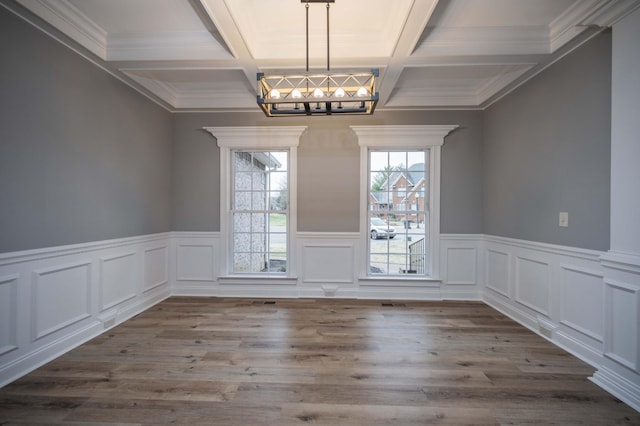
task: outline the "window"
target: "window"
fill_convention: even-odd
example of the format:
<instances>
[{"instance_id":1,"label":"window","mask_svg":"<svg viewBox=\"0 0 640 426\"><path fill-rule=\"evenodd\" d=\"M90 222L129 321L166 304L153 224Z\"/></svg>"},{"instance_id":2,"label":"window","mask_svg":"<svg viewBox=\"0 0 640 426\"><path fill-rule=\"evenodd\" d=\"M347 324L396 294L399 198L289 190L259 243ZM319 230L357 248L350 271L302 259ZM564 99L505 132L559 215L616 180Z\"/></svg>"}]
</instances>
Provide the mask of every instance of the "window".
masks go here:
<instances>
[{"instance_id":1,"label":"window","mask_svg":"<svg viewBox=\"0 0 640 426\"><path fill-rule=\"evenodd\" d=\"M363 278L423 279L438 280L439 268L440 214L440 152L445 136L458 126L350 126L357 135L361 151L361 195L361 245L366 254L360 268Z\"/></svg>"},{"instance_id":2,"label":"window","mask_svg":"<svg viewBox=\"0 0 640 426\"><path fill-rule=\"evenodd\" d=\"M265 127L206 127L205 129L215 136L220 150L220 276L231 280L248 276L259 276L260 284L268 277L292 280L295 274L291 230L296 228L296 154L300 137L307 126L269 126Z\"/></svg>"},{"instance_id":3,"label":"window","mask_svg":"<svg viewBox=\"0 0 640 426\"><path fill-rule=\"evenodd\" d=\"M241 273L276 272L282 273L287 271L288 200L289 196L288 183L288 151L251 151L235 150L232 155L232 206L231 210L232 222L232 273Z\"/></svg>"},{"instance_id":4,"label":"window","mask_svg":"<svg viewBox=\"0 0 640 426\"><path fill-rule=\"evenodd\" d=\"M403 202L394 203L398 207L394 210L391 204L388 209L375 211L369 209L368 222L370 224L368 248L368 267L370 275L401 275L412 274L424 276L429 272L427 258L428 239L430 235L428 217L428 204L418 205L409 201L419 194L423 198L429 181L428 162L429 149L395 151L370 149L368 157L368 185L371 193L378 193L380 198L387 199L394 197L400 198ZM412 192L407 192L406 187L413 187ZM403 186L399 189L396 184L400 182Z\"/></svg>"}]
</instances>

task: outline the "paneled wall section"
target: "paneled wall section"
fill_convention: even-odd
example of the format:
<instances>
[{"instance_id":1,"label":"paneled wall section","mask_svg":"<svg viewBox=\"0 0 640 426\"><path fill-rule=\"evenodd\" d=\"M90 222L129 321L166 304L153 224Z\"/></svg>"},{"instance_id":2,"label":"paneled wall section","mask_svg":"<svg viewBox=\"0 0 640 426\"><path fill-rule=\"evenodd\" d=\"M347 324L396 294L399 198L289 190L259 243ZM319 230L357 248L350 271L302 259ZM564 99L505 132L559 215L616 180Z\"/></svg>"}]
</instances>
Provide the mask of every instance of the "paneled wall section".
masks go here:
<instances>
[{"instance_id":1,"label":"paneled wall section","mask_svg":"<svg viewBox=\"0 0 640 426\"><path fill-rule=\"evenodd\" d=\"M151 306L171 295L222 297L325 297L370 299L481 300L599 369L592 380L636 408L640 409L640 342L638 336L640 329L640 268L610 259L602 252L478 234L442 234L440 241L440 280L408 279L378 279L364 276L362 236L357 233L332 233L300 232L295 235L290 267L294 274L291 278L221 276L221 238L218 232L175 232L169 233L0 255L0 385L5 384Z\"/></svg>"}]
</instances>

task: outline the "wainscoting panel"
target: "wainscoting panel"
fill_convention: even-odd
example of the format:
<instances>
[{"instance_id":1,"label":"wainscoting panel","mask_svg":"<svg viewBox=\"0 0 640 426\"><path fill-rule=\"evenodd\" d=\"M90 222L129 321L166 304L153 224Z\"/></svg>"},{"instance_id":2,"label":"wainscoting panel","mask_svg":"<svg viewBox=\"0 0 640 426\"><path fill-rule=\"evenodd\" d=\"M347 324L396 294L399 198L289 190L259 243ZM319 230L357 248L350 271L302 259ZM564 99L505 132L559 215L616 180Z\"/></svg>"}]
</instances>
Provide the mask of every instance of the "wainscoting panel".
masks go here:
<instances>
[{"instance_id":1,"label":"wainscoting panel","mask_svg":"<svg viewBox=\"0 0 640 426\"><path fill-rule=\"evenodd\" d=\"M485 287L490 290L495 292L502 296L509 298L511 295L510 285L511 281L510 262L510 255L511 254L495 250L487 249L485 256L486 268Z\"/></svg>"},{"instance_id":2,"label":"wainscoting panel","mask_svg":"<svg viewBox=\"0 0 640 426\"><path fill-rule=\"evenodd\" d=\"M299 266L295 269L299 272L298 295L305 297L357 297L358 293L357 273L360 248L360 235L356 233L309 233L296 233L296 242L297 252L294 258L299 259Z\"/></svg>"},{"instance_id":3,"label":"wainscoting panel","mask_svg":"<svg viewBox=\"0 0 640 426\"><path fill-rule=\"evenodd\" d=\"M632 370L637 371L639 358L638 341L640 321L639 314L639 289L634 286L611 280L605 280L606 294L605 299L608 307L607 314L607 324L610 329L605 350L605 356Z\"/></svg>"},{"instance_id":4,"label":"wainscoting panel","mask_svg":"<svg viewBox=\"0 0 640 426\"><path fill-rule=\"evenodd\" d=\"M100 290L100 313L135 297L138 292L137 285L139 283L138 276L138 269L139 263L136 258L136 252L130 252L112 256L104 257L100 259L101 265Z\"/></svg>"},{"instance_id":5,"label":"wainscoting panel","mask_svg":"<svg viewBox=\"0 0 640 426\"><path fill-rule=\"evenodd\" d=\"M605 300L604 315L605 319L604 330L604 363L593 376L593 381L640 412L640 256L610 251L602 256L601 261L604 268L604 284Z\"/></svg>"},{"instance_id":6,"label":"wainscoting panel","mask_svg":"<svg viewBox=\"0 0 640 426\"><path fill-rule=\"evenodd\" d=\"M604 303L603 274L566 265L561 265L561 276L560 280L561 288L561 298L560 323L572 330L590 338L599 344L603 342L604 322L600 319L604 318Z\"/></svg>"},{"instance_id":7,"label":"wainscoting panel","mask_svg":"<svg viewBox=\"0 0 640 426\"><path fill-rule=\"evenodd\" d=\"M478 235L441 234L440 245L440 273L442 280L442 288L441 299L481 300L483 288L485 266L481 261L482 257L483 236Z\"/></svg>"},{"instance_id":8,"label":"wainscoting panel","mask_svg":"<svg viewBox=\"0 0 640 426\"><path fill-rule=\"evenodd\" d=\"M178 244L177 249L177 281L204 281L211 282L215 280L214 263L214 248L212 244Z\"/></svg>"},{"instance_id":9,"label":"wainscoting panel","mask_svg":"<svg viewBox=\"0 0 640 426\"><path fill-rule=\"evenodd\" d=\"M78 263L58 266L51 268L34 270L33 274L32 297L32 341L37 340L87 318L91 315L91 260L84 260Z\"/></svg>"},{"instance_id":10,"label":"wainscoting panel","mask_svg":"<svg viewBox=\"0 0 640 426\"><path fill-rule=\"evenodd\" d=\"M477 282L477 250L474 248L453 248L449 247L446 255L447 263L447 276L446 281L447 285L475 285Z\"/></svg>"},{"instance_id":11,"label":"wainscoting panel","mask_svg":"<svg viewBox=\"0 0 640 426\"><path fill-rule=\"evenodd\" d=\"M14 274L0 277L0 356L1 356L17 348L17 343L16 339L17 333L17 308L18 304L17 295L17 288L19 275Z\"/></svg>"},{"instance_id":12,"label":"wainscoting panel","mask_svg":"<svg viewBox=\"0 0 640 426\"><path fill-rule=\"evenodd\" d=\"M303 263L302 272L304 270L303 283L348 284L354 284L354 248L352 244L304 244L302 253Z\"/></svg>"},{"instance_id":13,"label":"wainscoting panel","mask_svg":"<svg viewBox=\"0 0 640 426\"><path fill-rule=\"evenodd\" d=\"M143 236L10 253L0 254L0 387L123 321L143 311L170 295L170 287L167 278L162 284L160 278L167 275L168 268L166 256L170 233ZM146 269L145 273L156 286L143 292L142 272ZM164 251L153 251L160 246L165 247Z\"/></svg>"},{"instance_id":14,"label":"wainscoting panel","mask_svg":"<svg viewBox=\"0 0 640 426\"><path fill-rule=\"evenodd\" d=\"M220 260L221 256L220 247L220 236L218 232L173 232L171 242L170 266L171 266L170 279L173 294L187 296L221 296L219 281Z\"/></svg>"},{"instance_id":15,"label":"wainscoting panel","mask_svg":"<svg viewBox=\"0 0 640 426\"><path fill-rule=\"evenodd\" d=\"M169 245L162 245L164 246L150 248L144 251L143 270L144 275L143 284L143 291L147 292L160 286L168 284L169 280Z\"/></svg>"},{"instance_id":16,"label":"wainscoting panel","mask_svg":"<svg viewBox=\"0 0 640 426\"><path fill-rule=\"evenodd\" d=\"M544 261L518 256L516 256L515 281L515 301L545 316L549 316L550 264Z\"/></svg>"}]
</instances>

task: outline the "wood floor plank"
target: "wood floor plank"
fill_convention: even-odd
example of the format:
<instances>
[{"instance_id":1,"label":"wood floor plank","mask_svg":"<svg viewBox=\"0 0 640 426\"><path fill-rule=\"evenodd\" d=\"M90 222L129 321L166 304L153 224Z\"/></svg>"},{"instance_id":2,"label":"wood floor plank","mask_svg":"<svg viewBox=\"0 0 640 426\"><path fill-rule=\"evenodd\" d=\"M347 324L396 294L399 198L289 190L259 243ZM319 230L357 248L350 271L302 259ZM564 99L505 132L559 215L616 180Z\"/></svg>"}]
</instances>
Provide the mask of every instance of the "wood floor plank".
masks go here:
<instances>
[{"instance_id":1,"label":"wood floor plank","mask_svg":"<svg viewBox=\"0 0 640 426\"><path fill-rule=\"evenodd\" d=\"M60 424L111 425L115 424L262 425L318 424L331 425L446 424L473 425L640 425L640 414L588 381L594 369L481 302L438 302L313 299L263 299L172 297L40 368L0 390L0 424Z\"/></svg>"}]
</instances>

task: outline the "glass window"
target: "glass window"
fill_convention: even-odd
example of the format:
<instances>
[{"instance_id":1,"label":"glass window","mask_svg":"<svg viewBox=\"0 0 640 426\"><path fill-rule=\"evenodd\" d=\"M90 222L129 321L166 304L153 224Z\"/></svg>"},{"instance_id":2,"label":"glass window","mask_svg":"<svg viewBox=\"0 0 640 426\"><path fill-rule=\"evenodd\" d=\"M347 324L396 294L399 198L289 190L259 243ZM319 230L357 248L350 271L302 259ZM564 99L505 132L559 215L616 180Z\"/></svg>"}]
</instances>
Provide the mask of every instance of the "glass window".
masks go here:
<instances>
[{"instance_id":1,"label":"glass window","mask_svg":"<svg viewBox=\"0 0 640 426\"><path fill-rule=\"evenodd\" d=\"M286 273L288 258L288 220L289 214L288 205L289 195L288 178L289 162L288 151L250 151L238 150L232 152L231 160L232 174L231 195L232 273Z\"/></svg>"},{"instance_id":2,"label":"glass window","mask_svg":"<svg viewBox=\"0 0 640 426\"><path fill-rule=\"evenodd\" d=\"M429 274L428 256L429 240L429 205L425 198L429 185L429 148L416 150L369 150L368 162L369 190L370 191L368 213L369 233L368 256L368 265L369 275L377 276L414 274L423 276Z\"/></svg>"}]
</instances>

